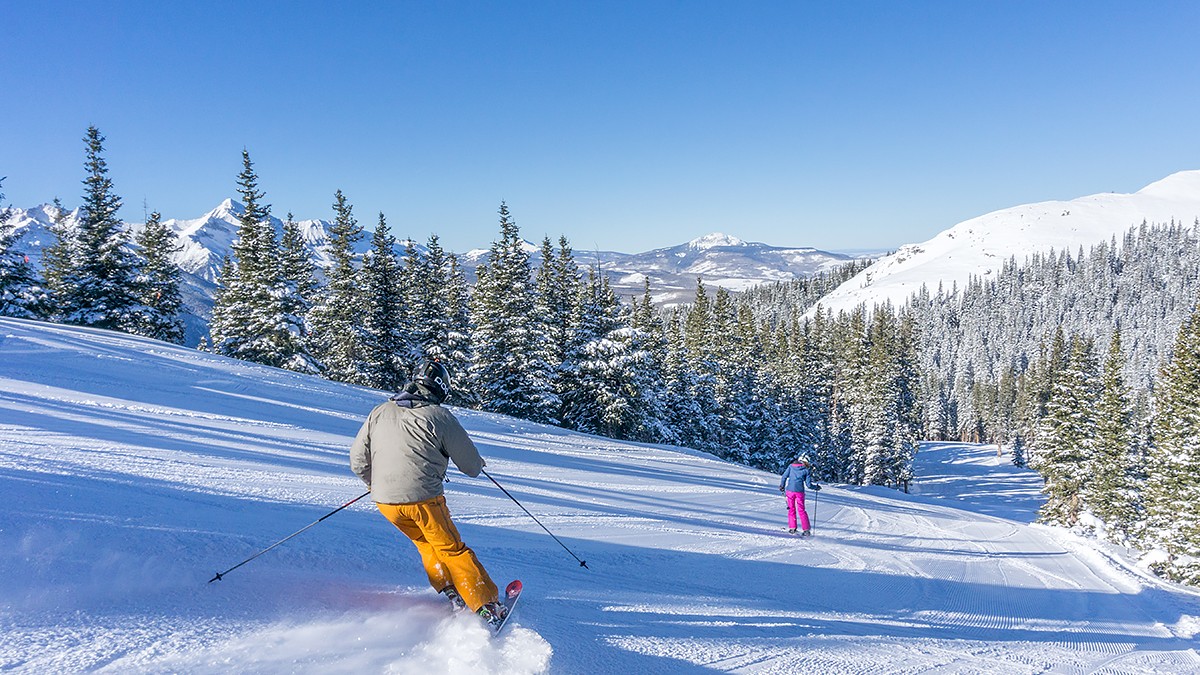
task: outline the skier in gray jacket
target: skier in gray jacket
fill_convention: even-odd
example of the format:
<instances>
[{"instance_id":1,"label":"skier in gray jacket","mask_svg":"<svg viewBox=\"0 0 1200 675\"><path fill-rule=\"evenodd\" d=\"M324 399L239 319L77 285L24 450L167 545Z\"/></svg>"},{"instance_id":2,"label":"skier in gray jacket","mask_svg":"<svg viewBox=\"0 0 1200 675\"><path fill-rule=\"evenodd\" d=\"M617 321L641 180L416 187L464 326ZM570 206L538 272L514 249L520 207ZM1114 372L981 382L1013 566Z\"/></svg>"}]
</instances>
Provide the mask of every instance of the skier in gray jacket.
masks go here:
<instances>
[{"instance_id":1,"label":"skier in gray jacket","mask_svg":"<svg viewBox=\"0 0 1200 675\"><path fill-rule=\"evenodd\" d=\"M450 460L466 475L476 478L486 464L455 415L440 405L452 391L449 371L435 360L422 363L404 390L373 409L359 431L350 450L350 468L367 484L379 511L416 545L432 588L448 597L455 606L470 608L492 624L503 619L504 607L498 603L498 589L472 551L462 540L450 516L443 493L443 483Z\"/></svg>"}]
</instances>

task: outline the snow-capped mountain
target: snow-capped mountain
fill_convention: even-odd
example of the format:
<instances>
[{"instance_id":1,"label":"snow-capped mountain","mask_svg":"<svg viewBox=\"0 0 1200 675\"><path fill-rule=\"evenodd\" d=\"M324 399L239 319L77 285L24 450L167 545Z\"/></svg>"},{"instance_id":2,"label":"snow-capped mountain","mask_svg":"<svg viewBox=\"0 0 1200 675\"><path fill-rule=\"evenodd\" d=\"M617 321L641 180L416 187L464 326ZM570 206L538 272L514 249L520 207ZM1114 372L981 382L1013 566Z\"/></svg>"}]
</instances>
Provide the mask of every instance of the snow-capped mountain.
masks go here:
<instances>
[{"instance_id":1,"label":"snow-capped mountain","mask_svg":"<svg viewBox=\"0 0 1200 675\"><path fill-rule=\"evenodd\" d=\"M227 198L216 208L197 219L187 220L170 219L163 222L175 232L184 248L176 259L183 271L213 282L218 279L223 260L232 253L233 244L236 240L239 221L245 210L241 203ZM328 253L330 221L321 220L296 220L316 264L322 267L332 263ZM370 236L364 236L355 244L356 252L360 254L370 249ZM278 234L282 233L283 221L272 215L271 220ZM406 242L397 242L397 252L401 253ZM368 233L374 225L360 223ZM132 225L136 229L141 225Z\"/></svg>"},{"instance_id":2,"label":"snow-capped mountain","mask_svg":"<svg viewBox=\"0 0 1200 675\"><path fill-rule=\"evenodd\" d=\"M964 221L919 244L910 244L879 260L824 298L819 305L835 312L851 309L865 303L869 308L886 300L898 306L924 285L935 293L940 282L948 292L952 284L964 285L973 275L985 277L1000 269L1006 260L1014 257L1019 263L1032 253L1053 250L1075 252L1115 237L1119 241L1124 233L1143 222L1163 224L1173 221L1189 225L1200 219L1200 170L1175 173L1132 194L1102 193L1066 201L1048 201L1007 208Z\"/></svg>"},{"instance_id":3,"label":"snow-capped mountain","mask_svg":"<svg viewBox=\"0 0 1200 675\"><path fill-rule=\"evenodd\" d=\"M645 281L649 279L653 301L660 306L670 306L691 302L694 298L697 278L702 278L709 291L718 286L737 293L759 284L807 277L831 269L851 260L852 256L809 248L776 247L761 243L746 242L724 233L711 233L680 245L632 254L610 251L574 250L574 256L581 268L588 269L599 265L618 294L625 297L643 295ZM470 273L487 258L488 249L475 249L461 256L463 267ZM541 248L525 241L525 248L530 254L534 265L540 265Z\"/></svg>"},{"instance_id":4,"label":"snow-capped mountain","mask_svg":"<svg viewBox=\"0 0 1200 675\"><path fill-rule=\"evenodd\" d=\"M746 242L722 233L712 233L680 245L631 255L615 254L596 254L602 266L611 277L618 293L641 295L645 279L649 278L655 301L661 306L690 302L694 297L697 278L702 278L709 290L719 286L731 291L742 291L759 284L807 277L839 266L851 260L851 256L807 248L777 247L755 242ZM582 264L589 263L593 255L587 252L579 252L577 256Z\"/></svg>"}]
</instances>

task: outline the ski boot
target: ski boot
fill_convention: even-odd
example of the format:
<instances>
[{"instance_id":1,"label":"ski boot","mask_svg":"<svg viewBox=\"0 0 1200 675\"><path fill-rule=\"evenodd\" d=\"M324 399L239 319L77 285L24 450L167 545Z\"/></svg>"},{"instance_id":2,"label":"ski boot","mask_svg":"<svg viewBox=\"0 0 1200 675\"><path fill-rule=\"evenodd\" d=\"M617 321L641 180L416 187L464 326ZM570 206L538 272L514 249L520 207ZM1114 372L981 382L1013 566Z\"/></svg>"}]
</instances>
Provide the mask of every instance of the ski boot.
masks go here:
<instances>
[{"instance_id":1,"label":"ski boot","mask_svg":"<svg viewBox=\"0 0 1200 675\"><path fill-rule=\"evenodd\" d=\"M798 530L794 528L790 528L787 532L791 535L796 535L797 531Z\"/></svg>"},{"instance_id":2,"label":"ski boot","mask_svg":"<svg viewBox=\"0 0 1200 675\"><path fill-rule=\"evenodd\" d=\"M801 537L808 537L812 536L810 530L805 529L807 530L803 530L800 534Z\"/></svg>"},{"instance_id":3,"label":"ski boot","mask_svg":"<svg viewBox=\"0 0 1200 675\"><path fill-rule=\"evenodd\" d=\"M466 603L453 585L450 585L440 591L441 594L445 595L451 604L454 612L459 612L467 609Z\"/></svg>"},{"instance_id":4,"label":"ski boot","mask_svg":"<svg viewBox=\"0 0 1200 675\"><path fill-rule=\"evenodd\" d=\"M481 607L476 613L493 631L497 630L503 623L508 613L508 608L498 602L490 602Z\"/></svg>"}]
</instances>

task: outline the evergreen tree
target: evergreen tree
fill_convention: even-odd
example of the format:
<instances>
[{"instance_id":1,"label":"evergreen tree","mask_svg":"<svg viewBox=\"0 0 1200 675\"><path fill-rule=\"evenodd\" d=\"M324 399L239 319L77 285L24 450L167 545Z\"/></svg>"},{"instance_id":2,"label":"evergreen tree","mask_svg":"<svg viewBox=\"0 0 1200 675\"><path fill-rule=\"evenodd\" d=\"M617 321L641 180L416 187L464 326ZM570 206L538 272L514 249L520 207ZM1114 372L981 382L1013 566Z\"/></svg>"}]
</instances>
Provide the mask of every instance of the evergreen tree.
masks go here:
<instances>
[{"instance_id":1,"label":"evergreen tree","mask_svg":"<svg viewBox=\"0 0 1200 675\"><path fill-rule=\"evenodd\" d=\"M295 322L285 303L286 285L282 277L280 249L270 215L270 206L260 203L266 195L258 189L258 179L248 152L242 151L243 168L238 177L238 188L242 201L242 211L239 218L238 237L232 247L233 256L224 263L215 298L210 330L213 352L252 362L279 367L291 363L301 336L294 334Z\"/></svg>"},{"instance_id":2,"label":"evergreen tree","mask_svg":"<svg viewBox=\"0 0 1200 675\"><path fill-rule=\"evenodd\" d=\"M570 393L568 357L572 335L572 323L575 306L580 291L581 277L566 237L559 238L559 246L557 253L548 237L544 237L541 250L542 265L538 268L536 279L536 312L542 323L542 330L546 337L544 358L551 367L551 378L554 391L561 401L566 401ZM558 416L566 420L567 411L561 410Z\"/></svg>"},{"instance_id":3,"label":"evergreen tree","mask_svg":"<svg viewBox=\"0 0 1200 675\"><path fill-rule=\"evenodd\" d=\"M1103 368L1100 399L1096 409L1097 423L1095 449L1089 472L1091 479L1084 485L1084 499L1096 516L1105 523L1108 537L1116 541L1126 541L1138 519L1135 477L1137 472L1133 431L1133 412L1129 389L1123 379L1124 359L1121 343L1121 334L1118 328L1113 333Z\"/></svg>"},{"instance_id":4,"label":"evergreen tree","mask_svg":"<svg viewBox=\"0 0 1200 675\"><path fill-rule=\"evenodd\" d=\"M873 316L869 345L867 370L869 381L865 390L866 423L864 427L867 436L863 439L863 478L866 484L883 485L891 484L893 478L891 469L898 446L897 435L900 427L899 412L895 402L899 395L898 386L893 360L896 349L890 328L895 320L890 307L877 308Z\"/></svg>"},{"instance_id":5,"label":"evergreen tree","mask_svg":"<svg viewBox=\"0 0 1200 675\"><path fill-rule=\"evenodd\" d=\"M280 282L282 286L281 309L288 339L281 347L281 366L292 371L318 375L324 368L310 352L311 334L308 317L320 287L316 279L315 270L302 230L289 211L282 227L279 264Z\"/></svg>"},{"instance_id":6,"label":"evergreen tree","mask_svg":"<svg viewBox=\"0 0 1200 675\"><path fill-rule=\"evenodd\" d=\"M400 356L407 352L408 346L403 342L402 325L405 301L400 283L400 266L394 251L395 239L391 234L384 215L381 212L372 239L371 248L364 257L362 273L362 287L365 310L363 317L363 351L366 369L365 383L376 388L397 391L407 382L408 372L401 363Z\"/></svg>"},{"instance_id":7,"label":"evergreen tree","mask_svg":"<svg viewBox=\"0 0 1200 675\"><path fill-rule=\"evenodd\" d=\"M75 288L81 280L76 270L76 261L80 255L77 231L60 199L55 196L49 209L51 220L50 232L53 236L53 242L43 249L42 256L43 272L49 297L48 318L60 322L67 313L69 299L77 295Z\"/></svg>"},{"instance_id":8,"label":"evergreen tree","mask_svg":"<svg viewBox=\"0 0 1200 675\"><path fill-rule=\"evenodd\" d=\"M328 250L333 262L325 271L327 283L310 314L315 355L325 368L325 376L332 380L367 385L369 368L366 363L364 350L365 332L362 323L364 304L362 295L357 285L354 246L363 236L363 231L353 216L352 207L341 191L336 190L334 205L335 219L330 229L331 238Z\"/></svg>"},{"instance_id":9,"label":"evergreen tree","mask_svg":"<svg viewBox=\"0 0 1200 675\"><path fill-rule=\"evenodd\" d=\"M736 417L736 423L741 435L741 450L744 464L774 471L782 461L799 453L787 431L787 423L783 413L782 402L787 397L779 371L767 367L765 335L760 332L753 313L748 306L740 305L736 307L735 348L732 352L744 380L736 385L742 392L737 400L731 401L730 410Z\"/></svg>"},{"instance_id":10,"label":"evergreen tree","mask_svg":"<svg viewBox=\"0 0 1200 675\"><path fill-rule=\"evenodd\" d=\"M717 391L716 366L713 346L716 341L712 306L702 280L698 277L695 301L684 313L680 332L672 337L682 340L683 357L687 363L683 377L689 381L689 393L700 411L692 426L692 431L696 435L690 446L720 455L724 454L722 409Z\"/></svg>"},{"instance_id":11,"label":"evergreen tree","mask_svg":"<svg viewBox=\"0 0 1200 675\"><path fill-rule=\"evenodd\" d=\"M1097 421L1094 406L1099 394L1097 366L1090 341L1072 336L1067 363L1055 381L1054 389L1047 403L1047 413L1041 424L1035 444L1041 473L1045 479L1044 492L1048 497L1040 512L1039 519L1051 524L1073 526L1084 508L1083 485L1090 477L1088 473L1095 451Z\"/></svg>"},{"instance_id":12,"label":"evergreen tree","mask_svg":"<svg viewBox=\"0 0 1200 675\"><path fill-rule=\"evenodd\" d=\"M439 237L435 234L428 239L425 255L418 260L411 290L415 297L413 309L412 332L416 350L420 358L434 359L444 363L449 360L448 347L452 321L449 298L447 292L450 274L449 260L439 241Z\"/></svg>"},{"instance_id":13,"label":"evergreen tree","mask_svg":"<svg viewBox=\"0 0 1200 675\"><path fill-rule=\"evenodd\" d=\"M629 361L636 367L630 375L630 386L638 398L639 415L645 421L628 438L646 442L674 442L675 436L668 424L668 400L665 365L667 348L664 323L652 306L649 280L645 279L642 299L632 307L623 323L627 324L631 330L630 337L631 348L629 352L640 356Z\"/></svg>"},{"instance_id":14,"label":"evergreen tree","mask_svg":"<svg viewBox=\"0 0 1200 675\"><path fill-rule=\"evenodd\" d=\"M492 244L486 264L477 269L478 281L471 299L473 327L471 339L475 357L470 371L482 409L533 421L555 423L560 403L552 390L551 367L543 358L545 337L535 314L535 295L532 283L529 256L519 236L519 230L503 201L499 210L501 232L499 239Z\"/></svg>"},{"instance_id":15,"label":"evergreen tree","mask_svg":"<svg viewBox=\"0 0 1200 675\"><path fill-rule=\"evenodd\" d=\"M1039 445L1038 437L1045 426L1044 421L1050 410L1050 401L1067 365L1068 351L1061 323L1056 329L1048 350L1043 349L1044 355L1040 368L1031 382L1033 390L1030 399L1030 409L1025 416L1028 425L1024 428L1033 442L1030 448L1029 466L1041 470L1042 462L1041 449L1045 444Z\"/></svg>"},{"instance_id":16,"label":"evergreen tree","mask_svg":"<svg viewBox=\"0 0 1200 675\"><path fill-rule=\"evenodd\" d=\"M183 301L180 289L183 274L173 258L182 248L173 232L161 222L161 215L156 211L150 214L144 227L135 238L144 260L138 282L142 310L137 317L135 332L145 336L182 345L184 337L184 326L180 317L183 307Z\"/></svg>"},{"instance_id":17,"label":"evergreen tree","mask_svg":"<svg viewBox=\"0 0 1200 675\"><path fill-rule=\"evenodd\" d=\"M445 291L447 302L447 315L449 319L445 345L440 357L443 363L455 379L455 387L452 395L455 404L470 407L478 407L479 399L469 374L469 369L472 350L470 341L471 327L469 304L469 288L463 272L454 254L448 254L447 259L449 271Z\"/></svg>"},{"instance_id":18,"label":"evergreen tree","mask_svg":"<svg viewBox=\"0 0 1200 675\"><path fill-rule=\"evenodd\" d=\"M798 398L794 424L798 453L808 453L814 464L813 469L818 480L840 480L834 470L838 463L835 458L839 455L834 432L834 411L835 361L828 315L819 307L811 320L792 330L797 338L790 351L797 356L787 361L797 364L793 376ZM782 456L780 466L792 458Z\"/></svg>"},{"instance_id":19,"label":"evergreen tree","mask_svg":"<svg viewBox=\"0 0 1200 675\"><path fill-rule=\"evenodd\" d=\"M1026 451L1026 444L1021 433L1017 432L1012 438L1011 452L1012 462L1015 466L1023 468L1027 466Z\"/></svg>"},{"instance_id":20,"label":"evergreen tree","mask_svg":"<svg viewBox=\"0 0 1200 675\"><path fill-rule=\"evenodd\" d=\"M434 279L430 277L431 270L426 263L414 240L410 238L405 241L400 272L400 284L404 291L405 300L402 315L401 338L405 346L404 351L400 355L401 363L406 372L413 371L425 354L427 336L422 334L422 322L428 319L430 313L424 307L430 298L441 293L441 289L436 287Z\"/></svg>"},{"instance_id":21,"label":"evergreen tree","mask_svg":"<svg viewBox=\"0 0 1200 675\"><path fill-rule=\"evenodd\" d=\"M736 462L747 463L751 451L747 420L756 413L749 408L756 377L755 364L759 361L750 353L755 349L751 342L755 340L752 330L739 331L737 312L728 290L717 286L712 307L712 321L707 327L707 344L721 423L719 427L717 454Z\"/></svg>"},{"instance_id":22,"label":"evergreen tree","mask_svg":"<svg viewBox=\"0 0 1200 675\"><path fill-rule=\"evenodd\" d=\"M666 322L664 329L664 349L663 367L666 441L687 447L703 448L710 433L707 428L709 424L708 411L701 404L702 398L696 394L702 392L701 379L691 365L683 338L682 313L674 312Z\"/></svg>"},{"instance_id":23,"label":"evergreen tree","mask_svg":"<svg viewBox=\"0 0 1200 675\"><path fill-rule=\"evenodd\" d=\"M873 423L872 386L875 381L871 371L870 350L871 345L866 322L866 312L861 308L848 315L844 315L834 324L835 358L837 377L834 388L833 422L837 439L832 459L835 470L835 480L855 484L865 484L866 464Z\"/></svg>"},{"instance_id":24,"label":"evergreen tree","mask_svg":"<svg viewBox=\"0 0 1200 675\"><path fill-rule=\"evenodd\" d=\"M612 342L608 336L618 328L617 317L618 303L600 270L591 269L586 280L579 288L570 325L570 337L564 357L567 364L562 375L565 393L562 400L563 422L569 427L592 434L613 435L621 426L624 411L619 409L627 403L620 392L621 383L613 363L625 356L618 352L622 345Z\"/></svg>"},{"instance_id":25,"label":"evergreen tree","mask_svg":"<svg viewBox=\"0 0 1200 675\"><path fill-rule=\"evenodd\" d=\"M1200 388L1200 310L1195 310L1179 330L1171 359L1163 369L1155 393L1155 412L1153 420L1153 443L1149 457L1145 493L1148 523L1147 543L1166 552L1166 558L1152 564L1156 571L1172 579L1195 585L1200 583L1200 397L1196 396Z\"/></svg>"},{"instance_id":26,"label":"evergreen tree","mask_svg":"<svg viewBox=\"0 0 1200 675\"><path fill-rule=\"evenodd\" d=\"M60 265L48 279L61 320L68 323L127 331L135 328L139 305L137 295L137 279L139 261L131 251L129 237L117 215L122 203L114 191L103 154L103 137L95 126L89 126L84 140L86 145L84 191L77 227L58 231L59 237L68 237L55 252L54 264Z\"/></svg>"}]
</instances>

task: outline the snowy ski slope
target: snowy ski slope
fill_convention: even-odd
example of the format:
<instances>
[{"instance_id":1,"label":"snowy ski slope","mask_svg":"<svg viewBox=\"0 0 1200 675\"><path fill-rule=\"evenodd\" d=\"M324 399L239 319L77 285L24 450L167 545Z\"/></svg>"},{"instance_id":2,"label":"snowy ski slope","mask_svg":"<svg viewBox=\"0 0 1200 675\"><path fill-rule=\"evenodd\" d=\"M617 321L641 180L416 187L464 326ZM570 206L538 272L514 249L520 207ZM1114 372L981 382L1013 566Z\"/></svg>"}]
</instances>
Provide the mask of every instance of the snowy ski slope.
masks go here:
<instances>
[{"instance_id":1,"label":"snowy ski slope","mask_svg":"<svg viewBox=\"0 0 1200 675\"><path fill-rule=\"evenodd\" d=\"M102 331L0 318L0 670L15 672L206 673L702 673L1096 673L1199 672L1200 596L1149 577L1115 551L1058 530L1029 524L1039 503L1037 476L995 457L994 448L959 444L924 445L913 495L880 488L828 486L815 502L816 539L789 538L777 477L687 450L610 441L482 413L457 411L488 461L490 472L589 564L585 570L489 482L452 473L446 494L464 535L499 583L519 576L527 587L510 632L495 641L469 616L452 617L424 580L415 551L368 503L357 504L212 584L211 577L363 492L347 468L346 450L363 417L385 394Z\"/></svg>"}]
</instances>

